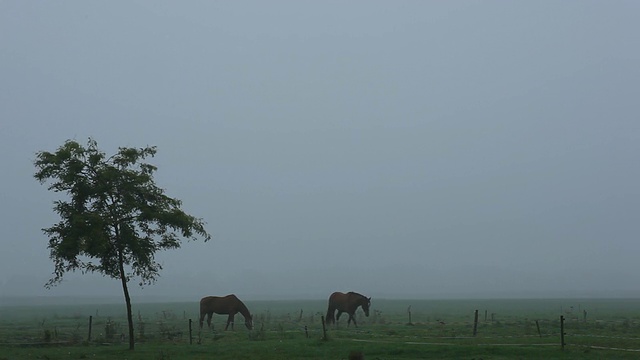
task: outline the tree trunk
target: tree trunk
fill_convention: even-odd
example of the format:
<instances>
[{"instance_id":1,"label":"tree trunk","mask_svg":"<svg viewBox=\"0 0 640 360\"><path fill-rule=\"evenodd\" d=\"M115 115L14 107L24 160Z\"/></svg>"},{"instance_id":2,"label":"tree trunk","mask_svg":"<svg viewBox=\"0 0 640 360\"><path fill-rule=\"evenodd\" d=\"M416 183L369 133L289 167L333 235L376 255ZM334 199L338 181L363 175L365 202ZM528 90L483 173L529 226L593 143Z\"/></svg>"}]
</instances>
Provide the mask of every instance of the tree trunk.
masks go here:
<instances>
[{"instance_id":1,"label":"tree trunk","mask_svg":"<svg viewBox=\"0 0 640 360\"><path fill-rule=\"evenodd\" d=\"M121 251L119 251L119 264L120 276L122 284L126 305L127 311L127 316L129 331L129 350L134 350L134 346L135 342L134 337L134 329L132 313L131 301L129 291L128 292L127 280L124 268L124 263L123 256Z\"/></svg>"}]
</instances>

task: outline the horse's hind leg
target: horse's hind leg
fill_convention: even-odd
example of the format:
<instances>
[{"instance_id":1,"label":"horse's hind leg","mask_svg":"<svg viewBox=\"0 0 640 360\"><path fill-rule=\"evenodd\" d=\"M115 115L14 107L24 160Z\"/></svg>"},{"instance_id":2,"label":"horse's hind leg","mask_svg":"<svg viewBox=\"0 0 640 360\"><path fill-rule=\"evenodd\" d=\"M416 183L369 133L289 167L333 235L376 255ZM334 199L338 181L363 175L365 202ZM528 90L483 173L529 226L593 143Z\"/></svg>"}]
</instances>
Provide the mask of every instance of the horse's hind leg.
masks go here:
<instances>
[{"instance_id":1,"label":"horse's hind leg","mask_svg":"<svg viewBox=\"0 0 640 360\"><path fill-rule=\"evenodd\" d=\"M207 316L207 323L209 328L211 328L211 325L213 313L208 313Z\"/></svg>"},{"instance_id":2,"label":"horse's hind leg","mask_svg":"<svg viewBox=\"0 0 640 360\"><path fill-rule=\"evenodd\" d=\"M200 329L202 329L204 321L204 317L207 315L205 313L201 313L200 316L199 321L199 325Z\"/></svg>"}]
</instances>

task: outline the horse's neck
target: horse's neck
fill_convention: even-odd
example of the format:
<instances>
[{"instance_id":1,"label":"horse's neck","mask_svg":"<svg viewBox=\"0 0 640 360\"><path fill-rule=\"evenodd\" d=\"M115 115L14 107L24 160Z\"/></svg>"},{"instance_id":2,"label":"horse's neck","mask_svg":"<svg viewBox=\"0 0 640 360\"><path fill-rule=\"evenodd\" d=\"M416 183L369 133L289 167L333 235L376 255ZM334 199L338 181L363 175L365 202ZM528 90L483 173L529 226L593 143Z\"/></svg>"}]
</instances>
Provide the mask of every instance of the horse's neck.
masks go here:
<instances>
[{"instance_id":1,"label":"horse's neck","mask_svg":"<svg viewBox=\"0 0 640 360\"><path fill-rule=\"evenodd\" d=\"M250 314L248 309L245 304L241 301L239 301L238 311L247 319L249 318Z\"/></svg>"},{"instance_id":2,"label":"horse's neck","mask_svg":"<svg viewBox=\"0 0 640 360\"><path fill-rule=\"evenodd\" d=\"M356 307L364 305L366 303L366 299L367 299L365 296L358 294L357 293L353 302L354 303Z\"/></svg>"}]
</instances>

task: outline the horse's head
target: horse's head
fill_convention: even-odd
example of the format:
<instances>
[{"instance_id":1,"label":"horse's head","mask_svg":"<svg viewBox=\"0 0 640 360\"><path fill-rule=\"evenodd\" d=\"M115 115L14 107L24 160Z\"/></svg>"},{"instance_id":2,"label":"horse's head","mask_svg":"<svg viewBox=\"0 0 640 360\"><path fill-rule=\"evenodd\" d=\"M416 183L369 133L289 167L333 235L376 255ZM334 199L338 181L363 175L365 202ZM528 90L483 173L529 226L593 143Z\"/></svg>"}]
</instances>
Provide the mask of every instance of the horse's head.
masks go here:
<instances>
[{"instance_id":1,"label":"horse's head","mask_svg":"<svg viewBox=\"0 0 640 360\"><path fill-rule=\"evenodd\" d=\"M248 315L250 316L245 317L245 326L248 328L246 329L252 330L253 328L253 324L252 315Z\"/></svg>"},{"instance_id":2,"label":"horse's head","mask_svg":"<svg viewBox=\"0 0 640 360\"><path fill-rule=\"evenodd\" d=\"M371 297L365 298L367 297L363 297L362 303L361 305L366 317L370 316L369 315L369 310L371 303Z\"/></svg>"}]
</instances>

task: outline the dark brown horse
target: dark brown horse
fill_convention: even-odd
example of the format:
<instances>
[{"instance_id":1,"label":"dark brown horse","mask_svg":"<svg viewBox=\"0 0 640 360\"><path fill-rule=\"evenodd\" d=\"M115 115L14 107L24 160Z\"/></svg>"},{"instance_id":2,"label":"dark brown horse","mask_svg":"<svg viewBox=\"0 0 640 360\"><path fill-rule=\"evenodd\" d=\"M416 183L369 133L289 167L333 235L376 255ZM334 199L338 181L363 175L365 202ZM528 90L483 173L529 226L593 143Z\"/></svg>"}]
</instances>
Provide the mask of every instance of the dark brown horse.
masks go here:
<instances>
[{"instance_id":1,"label":"dark brown horse","mask_svg":"<svg viewBox=\"0 0 640 360\"><path fill-rule=\"evenodd\" d=\"M354 292L343 293L341 292L333 292L329 298L328 305L328 309L326 317L326 323L329 324L335 323L344 311L349 315L347 326L348 326L352 320L354 324L357 327L355 316L356 309L361 306L366 316L369 317L369 309L371 302L371 298ZM334 314L337 309L337 315L334 319Z\"/></svg>"},{"instance_id":2,"label":"dark brown horse","mask_svg":"<svg viewBox=\"0 0 640 360\"><path fill-rule=\"evenodd\" d=\"M240 312L245 320L245 326L251 331L253 327L252 316L244 303L233 294L222 297L214 296L209 296L205 297L200 300L200 317L199 322L200 328L202 328L205 315L207 315L207 321L208 327L211 327L211 321L213 313L220 314L227 314L228 316L227 322L225 328L226 331L231 323L232 331L233 329L234 317L236 313Z\"/></svg>"}]
</instances>

